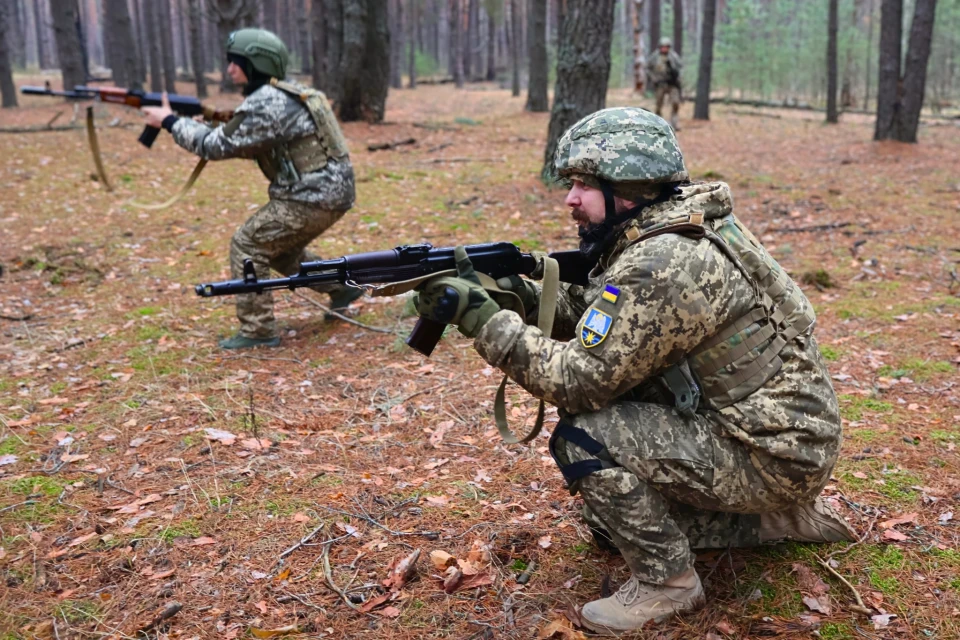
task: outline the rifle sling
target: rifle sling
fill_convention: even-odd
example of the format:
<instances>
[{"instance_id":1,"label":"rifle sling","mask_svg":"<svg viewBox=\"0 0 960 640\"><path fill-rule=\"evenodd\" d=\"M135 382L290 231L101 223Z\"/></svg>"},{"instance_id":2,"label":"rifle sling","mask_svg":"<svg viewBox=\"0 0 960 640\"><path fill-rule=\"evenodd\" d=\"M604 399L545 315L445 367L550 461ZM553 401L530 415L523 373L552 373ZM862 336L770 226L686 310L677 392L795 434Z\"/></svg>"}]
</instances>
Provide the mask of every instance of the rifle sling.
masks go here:
<instances>
[{"instance_id":1,"label":"rifle sling","mask_svg":"<svg viewBox=\"0 0 960 640\"><path fill-rule=\"evenodd\" d=\"M160 203L141 203L131 199L127 204L138 209L151 210L161 210L170 207L178 202L190 191L200 175L208 160L201 158L196 164L187 181L177 194L165 201Z\"/></svg>"},{"instance_id":2,"label":"rifle sling","mask_svg":"<svg viewBox=\"0 0 960 640\"><path fill-rule=\"evenodd\" d=\"M96 168L97 176L107 192L112 192L113 188L108 179L104 167L94 122L94 116L93 107L91 106L86 108L86 128L88 141Z\"/></svg>"},{"instance_id":3,"label":"rifle sling","mask_svg":"<svg viewBox=\"0 0 960 640\"><path fill-rule=\"evenodd\" d=\"M544 271L538 316L538 327L545 336L549 338L552 334L559 291L559 264L554 258L544 257ZM545 411L545 404L543 400L539 401L537 416L534 426L528 434L522 438L518 438L509 428L506 415L505 392L508 377L504 376L498 389L495 400L494 409L496 425L502 439L509 444L525 444L535 439L542 429Z\"/></svg>"}]
</instances>

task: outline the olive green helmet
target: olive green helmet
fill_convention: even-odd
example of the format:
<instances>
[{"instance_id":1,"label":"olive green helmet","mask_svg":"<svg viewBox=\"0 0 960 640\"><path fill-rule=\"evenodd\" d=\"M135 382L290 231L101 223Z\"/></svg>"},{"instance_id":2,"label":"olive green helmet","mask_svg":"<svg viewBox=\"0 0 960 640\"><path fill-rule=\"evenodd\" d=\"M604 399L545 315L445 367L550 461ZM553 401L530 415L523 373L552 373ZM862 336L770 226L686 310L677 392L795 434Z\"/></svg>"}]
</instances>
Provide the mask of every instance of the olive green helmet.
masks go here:
<instances>
[{"instance_id":1,"label":"olive green helmet","mask_svg":"<svg viewBox=\"0 0 960 640\"><path fill-rule=\"evenodd\" d=\"M672 42L670 38L668 37L662 37L659 42L659 47L672 47Z\"/></svg>"},{"instance_id":2,"label":"olive green helmet","mask_svg":"<svg viewBox=\"0 0 960 640\"><path fill-rule=\"evenodd\" d=\"M280 38L269 30L253 28L246 28L232 32L227 41L227 53L247 58L255 69L261 73L281 80L285 78L289 55L288 49Z\"/></svg>"},{"instance_id":3,"label":"olive green helmet","mask_svg":"<svg viewBox=\"0 0 960 640\"><path fill-rule=\"evenodd\" d=\"M615 107L598 111L583 118L567 130L559 141L554 160L556 175L567 181L576 178L596 188L600 180L610 183L617 195L630 199L630 194L644 191L657 184L687 181L689 177L674 131L664 119L644 109L635 107Z\"/></svg>"}]
</instances>

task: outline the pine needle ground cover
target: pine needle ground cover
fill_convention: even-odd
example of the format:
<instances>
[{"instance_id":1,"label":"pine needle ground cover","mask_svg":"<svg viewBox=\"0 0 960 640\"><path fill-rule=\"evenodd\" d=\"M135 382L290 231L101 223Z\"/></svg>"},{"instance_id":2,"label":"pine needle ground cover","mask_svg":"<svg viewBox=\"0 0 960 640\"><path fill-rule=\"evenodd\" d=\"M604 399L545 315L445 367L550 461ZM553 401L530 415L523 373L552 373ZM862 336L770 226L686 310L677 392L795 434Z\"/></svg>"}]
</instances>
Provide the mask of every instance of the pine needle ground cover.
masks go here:
<instances>
[{"instance_id":1,"label":"pine needle ground cover","mask_svg":"<svg viewBox=\"0 0 960 640\"><path fill-rule=\"evenodd\" d=\"M124 205L130 199L162 201L184 181L194 160L164 136L149 153L136 145L137 114L98 107L101 141L113 194L93 179L82 130L0 136L0 264L0 573L0 638L170 637L491 638L576 637L574 608L627 578L621 561L596 549L579 519L580 500L567 494L542 436L528 446L503 446L492 424L493 395L500 378L456 332L449 332L428 361L402 344L414 321L405 299L364 299L352 317L365 326L324 321L313 292L275 296L284 338L280 349L235 353L216 350L216 337L236 330L231 300L196 298L193 284L225 278L230 235L266 198L266 185L252 162L211 163L194 191L175 208L147 213ZM951 638L960 636L959 512L960 376L960 236L960 131L954 126L926 126L918 146L871 143L871 119L852 117L829 129L815 115L717 106L710 124L684 121L680 141L694 178L729 182L739 214L812 298L819 317L817 335L840 397L847 438L828 493L865 537L856 547L788 545L700 556L709 602L700 612L649 628L637 637L700 637ZM575 247L576 233L558 192L538 183L548 116L522 112L523 100L486 84L462 92L441 85L391 93L386 125L346 124L358 181L358 205L312 246L325 258L425 241L441 246L508 239L530 251ZM37 102L8 113L11 124L41 125L68 106ZM515 425L532 424L536 405L512 386L510 414ZM651 103L615 91L608 105ZM416 139L415 143L369 153L367 145Z\"/></svg>"}]
</instances>

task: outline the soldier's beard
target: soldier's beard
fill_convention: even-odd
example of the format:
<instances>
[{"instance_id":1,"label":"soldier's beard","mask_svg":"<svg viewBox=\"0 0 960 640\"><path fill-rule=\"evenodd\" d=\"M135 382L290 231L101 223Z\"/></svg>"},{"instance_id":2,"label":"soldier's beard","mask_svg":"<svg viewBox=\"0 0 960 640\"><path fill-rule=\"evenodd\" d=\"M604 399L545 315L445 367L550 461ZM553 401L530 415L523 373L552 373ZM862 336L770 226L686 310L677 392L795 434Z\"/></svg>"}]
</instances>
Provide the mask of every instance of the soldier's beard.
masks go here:
<instances>
[{"instance_id":1,"label":"soldier's beard","mask_svg":"<svg viewBox=\"0 0 960 640\"><path fill-rule=\"evenodd\" d=\"M580 239L579 249L581 253L587 260L591 266L595 265L606 249L610 246L617 236L621 225L636 216L649 203L641 203L629 208L619 209L614 217L606 217L601 223L591 223L585 215L577 209L573 210L572 215L578 223L585 222L578 227L578 235ZM577 217L579 212L583 217Z\"/></svg>"}]
</instances>

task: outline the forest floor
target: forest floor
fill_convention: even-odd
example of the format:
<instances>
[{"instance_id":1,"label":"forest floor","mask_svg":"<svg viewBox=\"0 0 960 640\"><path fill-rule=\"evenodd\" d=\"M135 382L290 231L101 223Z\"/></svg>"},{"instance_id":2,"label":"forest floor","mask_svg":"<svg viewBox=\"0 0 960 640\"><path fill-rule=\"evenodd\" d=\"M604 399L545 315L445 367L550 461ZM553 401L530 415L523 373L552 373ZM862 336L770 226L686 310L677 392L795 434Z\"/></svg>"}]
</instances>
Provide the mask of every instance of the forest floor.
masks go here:
<instances>
[{"instance_id":1,"label":"forest floor","mask_svg":"<svg viewBox=\"0 0 960 640\"><path fill-rule=\"evenodd\" d=\"M266 183L250 162L213 163L179 206L149 213L124 205L130 199L161 201L181 186L195 161L164 135L150 152L136 144L139 116L120 107L102 108L100 138L113 193L94 180L83 130L0 136L0 572L0 638L231 638L299 633L313 638L580 638L574 608L627 578L622 560L597 550L579 519L580 497L570 497L547 451L546 432L528 446L502 445L490 415L498 376L456 332L449 333L428 361L402 344L413 322L402 299L363 299L353 318L384 333L339 321L324 322L314 293L276 295L282 348L225 354L215 340L236 330L231 299L197 299L193 284L226 278L229 237L266 198ZM692 123L685 104L680 141L694 178L729 182L739 214L805 289L819 314L817 334L840 398L846 435L841 459L826 493L865 538L854 547L791 544L700 555L709 604L698 612L649 627L638 638L820 637L825 638L960 638L960 375L960 174L960 128L925 126L919 145L874 144L869 118L826 127L817 116L715 106L710 123ZM527 249L573 249L577 238L560 193L538 183L548 115L524 113L522 100L490 84L459 91L442 85L390 92L386 125L345 124L358 180L357 206L312 245L325 258L425 241L439 246L508 239ZM70 106L36 99L2 115L2 126L44 123ZM458 590L447 595L430 555L437 550L459 557L467 574ZM382 587L392 564L420 551L413 578ZM513 386L514 420L532 422L533 407ZM607 104L651 104L623 92L612 92ZM409 139L416 143L371 153L367 144ZM855 589L868 612L853 611Z\"/></svg>"}]
</instances>

